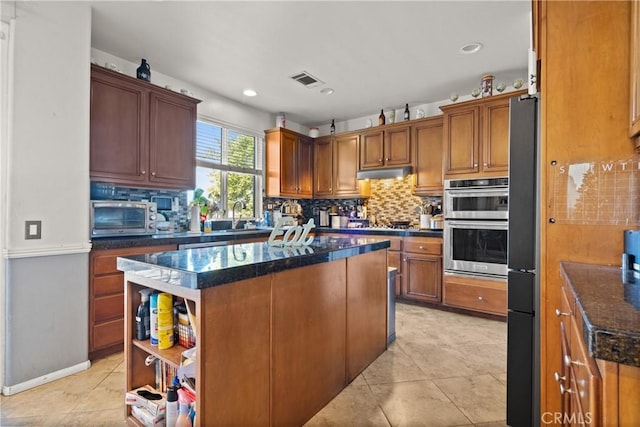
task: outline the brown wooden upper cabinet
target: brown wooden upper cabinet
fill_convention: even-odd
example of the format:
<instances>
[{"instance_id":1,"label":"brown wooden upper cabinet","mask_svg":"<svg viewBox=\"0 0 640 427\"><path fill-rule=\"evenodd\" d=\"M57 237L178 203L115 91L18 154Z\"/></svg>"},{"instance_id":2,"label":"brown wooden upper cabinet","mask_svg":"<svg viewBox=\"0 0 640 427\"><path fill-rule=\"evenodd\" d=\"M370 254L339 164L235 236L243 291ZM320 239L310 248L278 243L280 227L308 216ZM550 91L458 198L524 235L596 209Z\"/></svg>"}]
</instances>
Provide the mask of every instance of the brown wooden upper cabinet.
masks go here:
<instances>
[{"instance_id":1,"label":"brown wooden upper cabinet","mask_svg":"<svg viewBox=\"0 0 640 427\"><path fill-rule=\"evenodd\" d=\"M631 89L630 122L630 137L634 139L635 147L640 150L640 4L636 1L631 2L631 15L632 19L631 28L630 74L631 80L630 91Z\"/></svg>"},{"instance_id":2,"label":"brown wooden upper cabinet","mask_svg":"<svg viewBox=\"0 0 640 427\"><path fill-rule=\"evenodd\" d=\"M92 180L109 182L139 187L154 187L172 189L193 189L195 185L195 150L197 105L200 101L125 75L92 65L91 72L90 129L90 176Z\"/></svg>"},{"instance_id":3,"label":"brown wooden upper cabinet","mask_svg":"<svg viewBox=\"0 0 640 427\"><path fill-rule=\"evenodd\" d=\"M338 136L328 136L317 138L314 142L314 198L366 197L370 196L370 181L357 181L356 176L358 169L359 134L342 134Z\"/></svg>"},{"instance_id":4,"label":"brown wooden upper cabinet","mask_svg":"<svg viewBox=\"0 0 640 427\"><path fill-rule=\"evenodd\" d=\"M415 176L415 186L413 192L418 195L443 195L443 120L442 116L438 116L422 120L412 125L415 166L414 170Z\"/></svg>"},{"instance_id":5,"label":"brown wooden upper cabinet","mask_svg":"<svg viewBox=\"0 0 640 427\"><path fill-rule=\"evenodd\" d=\"M452 104L440 107L443 112L444 166L444 178L459 178L483 176L503 176L507 174L508 168L509 98L523 94L526 91L518 91L482 99L469 101L458 104Z\"/></svg>"},{"instance_id":6,"label":"brown wooden upper cabinet","mask_svg":"<svg viewBox=\"0 0 640 427\"><path fill-rule=\"evenodd\" d=\"M284 128L265 130L266 136L266 197L313 198L313 176L312 172L313 160L313 142L311 138Z\"/></svg>"},{"instance_id":7,"label":"brown wooden upper cabinet","mask_svg":"<svg viewBox=\"0 0 640 427\"><path fill-rule=\"evenodd\" d=\"M361 133L360 160L360 170L373 168L402 166L408 166L412 165L411 139L411 126L403 123L384 128L368 131Z\"/></svg>"}]
</instances>

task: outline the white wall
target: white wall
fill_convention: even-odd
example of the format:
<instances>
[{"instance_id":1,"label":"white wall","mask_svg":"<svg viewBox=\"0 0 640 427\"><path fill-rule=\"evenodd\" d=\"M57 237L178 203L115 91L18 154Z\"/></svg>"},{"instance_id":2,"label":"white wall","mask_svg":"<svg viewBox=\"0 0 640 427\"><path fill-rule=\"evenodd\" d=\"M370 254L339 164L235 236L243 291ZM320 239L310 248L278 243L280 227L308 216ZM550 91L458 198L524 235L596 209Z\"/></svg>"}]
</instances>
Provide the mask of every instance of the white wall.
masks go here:
<instances>
[{"instance_id":1,"label":"white wall","mask_svg":"<svg viewBox=\"0 0 640 427\"><path fill-rule=\"evenodd\" d=\"M221 123L262 135L265 129L273 128L275 124L275 115L265 112L221 96L195 85L187 83L178 79L161 73L154 69L151 62L151 83L164 87L168 84L172 90L188 89L194 97L203 101L198 106L198 116L207 117ZM103 66L107 63L115 64L122 73L131 76L136 76L136 70L141 62L134 63L100 50L91 48L91 59L98 65Z\"/></svg>"},{"instance_id":2,"label":"white wall","mask_svg":"<svg viewBox=\"0 0 640 427\"><path fill-rule=\"evenodd\" d=\"M3 394L10 394L85 369L88 365L88 325L89 179L89 114L91 13L89 4L82 2L14 2L12 40L13 54L9 63L9 75L13 77L2 91L2 100L8 104L6 127L9 132L0 132L2 139L2 156L0 186L7 193L2 193L1 218L3 260L4 302L2 315L6 330L2 343L3 361ZM42 220L42 240L24 240L24 220Z\"/></svg>"},{"instance_id":3,"label":"white wall","mask_svg":"<svg viewBox=\"0 0 640 427\"><path fill-rule=\"evenodd\" d=\"M89 5L79 2L18 2L16 8L16 28L14 66L12 135L9 147L8 211L8 256L27 256L50 252L84 251L89 248L89 134L90 34L91 18ZM24 225L26 220L42 220L42 240L24 240Z\"/></svg>"},{"instance_id":4,"label":"white wall","mask_svg":"<svg viewBox=\"0 0 640 427\"><path fill-rule=\"evenodd\" d=\"M378 118L381 111L377 110L369 115L335 123L336 129L336 133L352 131L364 129L367 127L367 121L370 120L373 127L378 126ZM439 106L453 104L450 99L438 101L431 103L423 104L410 107L410 120L417 119L417 109L424 111L426 117L441 115L443 111L439 110ZM395 111L395 122L403 121L404 108ZM330 125L319 126L320 135L326 135L330 134ZM456 101L457 103L473 99L472 95L462 95ZM386 124L391 123L388 121L390 110L384 111L387 120ZM508 93L517 89L509 87L502 93ZM308 131L304 129L300 133L305 133Z\"/></svg>"}]
</instances>

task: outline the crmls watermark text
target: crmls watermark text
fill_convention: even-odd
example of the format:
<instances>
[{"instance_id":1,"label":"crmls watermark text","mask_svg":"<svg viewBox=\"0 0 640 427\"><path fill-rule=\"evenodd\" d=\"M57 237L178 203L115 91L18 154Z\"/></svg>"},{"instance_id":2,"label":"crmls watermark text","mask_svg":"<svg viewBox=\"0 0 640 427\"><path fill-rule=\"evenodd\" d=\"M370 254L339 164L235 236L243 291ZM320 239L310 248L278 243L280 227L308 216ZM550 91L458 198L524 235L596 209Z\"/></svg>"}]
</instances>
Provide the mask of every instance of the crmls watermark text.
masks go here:
<instances>
[{"instance_id":1,"label":"crmls watermark text","mask_svg":"<svg viewBox=\"0 0 640 427\"><path fill-rule=\"evenodd\" d=\"M570 425L581 425L586 424L588 425L592 423L592 416L590 412L582 413L576 413L568 414L561 412L544 412L541 417L542 423L546 425L556 424L561 425L569 424Z\"/></svg>"}]
</instances>

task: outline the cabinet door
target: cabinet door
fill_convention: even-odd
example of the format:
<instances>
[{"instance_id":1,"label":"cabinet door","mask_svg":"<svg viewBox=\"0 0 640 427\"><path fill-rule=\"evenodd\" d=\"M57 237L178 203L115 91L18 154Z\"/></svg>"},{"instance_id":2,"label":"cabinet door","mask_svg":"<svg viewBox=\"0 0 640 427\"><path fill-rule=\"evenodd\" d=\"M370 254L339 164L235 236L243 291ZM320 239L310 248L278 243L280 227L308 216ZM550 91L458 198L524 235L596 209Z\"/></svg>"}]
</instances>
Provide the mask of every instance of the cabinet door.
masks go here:
<instances>
[{"instance_id":1,"label":"cabinet door","mask_svg":"<svg viewBox=\"0 0 640 427\"><path fill-rule=\"evenodd\" d=\"M479 155L479 107L469 107L463 109L451 111L444 114L443 131L444 137L445 159L445 176L467 173L474 173L479 171L478 157Z\"/></svg>"},{"instance_id":2,"label":"cabinet door","mask_svg":"<svg viewBox=\"0 0 640 427\"><path fill-rule=\"evenodd\" d=\"M441 302L442 274L442 258L433 256L417 255L408 253L404 255L403 264L403 284L403 296L406 298L429 302Z\"/></svg>"},{"instance_id":3,"label":"cabinet door","mask_svg":"<svg viewBox=\"0 0 640 427\"><path fill-rule=\"evenodd\" d=\"M482 167L483 172L507 172L508 167L509 127L509 98L488 103L482 107L482 144L483 148Z\"/></svg>"},{"instance_id":4,"label":"cabinet door","mask_svg":"<svg viewBox=\"0 0 640 427\"><path fill-rule=\"evenodd\" d=\"M363 169L379 167L384 166L384 131L380 130L376 130L361 134L360 161L360 168Z\"/></svg>"},{"instance_id":5,"label":"cabinet door","mask_svg":"<svg viewBox=\"0 0 640 427\"><path fill-rule=\"evenodd\" d=\"M149 181L167 188L190 189L195 188L195 144L196 104L176 97L171 97L156 93L150 93L150 133L149 142L150 150Z\"/></svg>"},{"instance_id":6,"label":"cabinet door","mask_svg":"<svg viewBox=\"0 0 640 427\"><path fill-rule=\"evenodd\" d=\"M334 139L334 195L339 196L351 195L355 196L359 196L359 183L356 177L358 166L358 147L359 135L345 135Z\"/></svg>"},{"instance_id":7,"label":"cabinet door","mask_svg":"<svg viewBox=\"0 0 640 427\"><path fill-rule=\"evenodd\" d=\"M416 179L414 192L419 195L442 195L443 189L443 172L442 168L443 144L443 135L442 116L419 124L413 127L413 137Z\"/></svg>"},{"instance_id":8,"label":"cabinet door","mask_svg":"<svg viewBox=\"0 0 640 427\"><path fill-rule=\"evenodd\" d=\"M314 197L327 197L333 195L333 140L330 136L326 138L319 138L314 141Z\"/></svg>"},{"instance_id":9,"label":"cabinet door","mask_svg":"<svg viewBox=\"0 0 640 427\"><path fill-rule=\"evenodd\" d=\"M384 149L385 161L385 166L407 166L412 164L411 139L411 130L410 126L403 126L386 130L385 133L385 145Z\"/></svg>"},{"instance_id":10,"label":"cabinet door","mask_svg":"<svg viewBox=\"0 0 640 427\"><path fill-rule=\"evenodd\" d=\"M285 131L280 131L280 192L282 196L286 196L297 197L298 193L297 168L298 158L297 148L298 142L298 137L294 134L289 133Z\"/></svg>"},{"instance_id":11,"label":"cabinet door","mask_svg":"<svg viewBox=\"0 0 640 427\"><path fill-rule=\"evenodd\" d=\"M147 181L148 125L148 91L128 82L122 81L113 76L94 69L91 79L90 122L90 179L107 179L111 182L130 183L138 183Z\"/></svg>"},{"instance_id":12,"label":"cabinet door","mask_svg":"<svg viewBox=\"0 0 640 427\"><path fill-rule=\"evenodd\" d=\"M312 139L304 137L299 137L297 145L297 167L298 197L307 198L311 198L313 195L313 143Z\"/></svg>"},{"instance_id":13,"label":"cabinet door","mask_svg":"<svg viewBox=\"0 0 640 427\"><path fill-rule=\"evenodd\" d=\"M635 138L635 143L636 149L640 148L640 5L636 0L631 3L631 10L632 20L631 33L630 70L631 84L630 88L631 92L631 110L630 137Z\"/></svg>"}]
</instances>

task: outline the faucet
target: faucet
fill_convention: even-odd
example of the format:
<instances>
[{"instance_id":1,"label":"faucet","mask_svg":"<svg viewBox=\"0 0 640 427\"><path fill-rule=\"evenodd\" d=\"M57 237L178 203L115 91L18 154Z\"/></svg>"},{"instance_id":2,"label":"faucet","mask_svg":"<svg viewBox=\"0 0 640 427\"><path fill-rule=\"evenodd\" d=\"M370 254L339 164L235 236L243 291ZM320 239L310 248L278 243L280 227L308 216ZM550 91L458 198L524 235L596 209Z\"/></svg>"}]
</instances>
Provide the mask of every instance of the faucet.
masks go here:
<instances>
[{"instance_id":1,"label":"faucet","mask_svg":"<svg viewBox=\"0 0 640 427\"><path fill-rule=\"evenodd\" d=\"M238 221L239 221L242 215L241 212L238 218L238 220L235 219L236 207L238 205L239 205L241 210L245 209L246 205L244 201L242 200L239 200L235 201L232 207L232 229L235 229Z\"/></svg>"}]
</instances>

